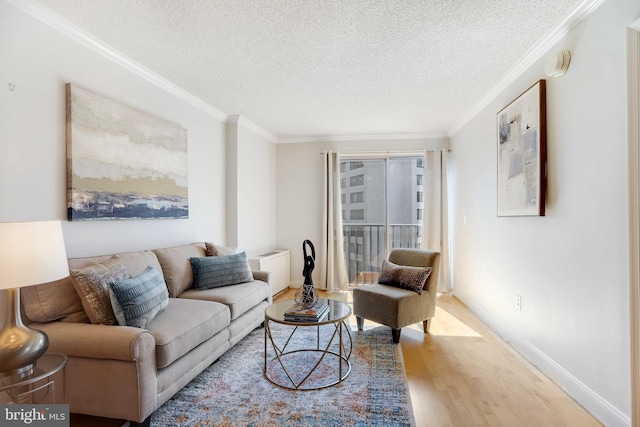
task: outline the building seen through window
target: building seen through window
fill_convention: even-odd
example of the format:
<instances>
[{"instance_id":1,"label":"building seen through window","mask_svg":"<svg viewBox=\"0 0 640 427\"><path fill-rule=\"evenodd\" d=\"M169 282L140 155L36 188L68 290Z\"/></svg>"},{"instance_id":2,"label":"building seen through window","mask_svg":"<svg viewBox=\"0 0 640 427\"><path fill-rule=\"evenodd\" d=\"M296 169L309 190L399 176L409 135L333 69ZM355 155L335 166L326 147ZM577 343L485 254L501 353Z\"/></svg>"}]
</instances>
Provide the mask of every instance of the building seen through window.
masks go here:
<instances>
[{"instance_id":1,"label":"building seen through window","mask_svg":"<svg viewBox=\"0 0 640 427\"><path fill-rule=\"evenodd\" d=\"M421 245L424 204L424 158L421 156L366 159L343 159L340 164L342 201L344 250L350 283L368 283L376 281L383 260L387 258L390 249L398 247L417 248Z\"/></svg>"}]
</instances>

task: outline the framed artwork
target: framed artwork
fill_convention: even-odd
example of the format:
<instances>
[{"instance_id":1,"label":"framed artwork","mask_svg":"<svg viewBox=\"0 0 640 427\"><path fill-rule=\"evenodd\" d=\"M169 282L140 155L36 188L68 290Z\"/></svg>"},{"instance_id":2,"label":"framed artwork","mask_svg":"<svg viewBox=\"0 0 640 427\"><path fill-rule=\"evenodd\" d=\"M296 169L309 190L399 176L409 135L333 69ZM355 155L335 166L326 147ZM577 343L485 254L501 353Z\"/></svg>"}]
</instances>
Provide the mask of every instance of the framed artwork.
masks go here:
<instances>
[{"instance_id":1,"label":"framed artwork","mask_svg":"<svg viewBox=\"0 0 640 427\"><path fill-rule=\"evenodd\" d=\"M545 80L540 80L500 111L497 115L497 132L498 136L497 147L497 216L545 216L546 176L546 91Z\"/></svg>"},{"instance_id":2,"label":"framed artwork","mask_svg":"<svg viewBox=\"0 0 640 427\"><path fill-rule=\"evenodd\" d=\"M165 219L188 218L187 132L183 127L68 83L66 87L67 107L67 196L68 220L75 221L140 219Z\"/></svg>"}]
</instances>

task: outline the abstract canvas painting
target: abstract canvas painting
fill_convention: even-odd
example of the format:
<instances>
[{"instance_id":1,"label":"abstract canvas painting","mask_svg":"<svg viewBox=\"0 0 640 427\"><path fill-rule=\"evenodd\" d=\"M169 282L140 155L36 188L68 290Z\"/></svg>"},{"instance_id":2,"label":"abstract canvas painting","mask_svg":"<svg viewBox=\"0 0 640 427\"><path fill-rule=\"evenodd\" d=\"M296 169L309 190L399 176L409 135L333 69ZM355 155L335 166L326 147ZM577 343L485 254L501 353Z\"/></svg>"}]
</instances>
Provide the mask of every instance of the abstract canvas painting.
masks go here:
<instances>
[{"instance_id":1,"label":"abstract canvas painting","mask_svg":"<svg viewBox=\"0 0 640 427\"><path fill-rule=\"evenodd\" d=\"M545 80L540 80L497 114L498 149L497 154L498 173L497 210L498 216L545 216L546 170L546 91Z\"/></svg>"},{"instance_id":2,"label":"abstract canvas painting","mask_svg":"<svg viewBox=\"0 0 640 427\"><path fill-rule=\"evenodd\" d=\"M68 220L73 221L143 219L167 219L188 218L187 132L183 127L74 85L67 84L67 190Z\"/></svg>"}]
</instances>

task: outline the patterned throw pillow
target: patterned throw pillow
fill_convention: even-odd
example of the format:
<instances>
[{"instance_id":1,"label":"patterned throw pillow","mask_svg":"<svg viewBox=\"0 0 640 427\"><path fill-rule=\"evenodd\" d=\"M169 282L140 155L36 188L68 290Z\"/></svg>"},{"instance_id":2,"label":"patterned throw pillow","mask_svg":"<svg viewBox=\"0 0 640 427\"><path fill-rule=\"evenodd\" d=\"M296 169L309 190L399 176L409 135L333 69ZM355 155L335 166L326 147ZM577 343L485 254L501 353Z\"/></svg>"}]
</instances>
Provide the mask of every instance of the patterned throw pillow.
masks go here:
<instances>
[{"instance_id":1,"label":"patterned throw pillow","mask_svg":"<svg viewBox=\"0 0 640 427\"><path fill-rule=\"evenodd\" d=\"M80 298L84 309L92 324L105 324L110 325L117 324L110 301L109 290L110 283L121 281L130 277L126 267L121 264L115 256L101 263L92 265L79 269L71 269L70 272L74 287Z\"/></svg>"},{"instance_id":2,"label":"patterned throw pillow","mask_svg":"<svg viewBox=\"0 0 640 427\"><path fill-rule=\"evenodd\" d=\"M202 257L194 257L190 258L195 280L195 288L200 289L208 289L242 283L253 281L253 275L250 268L245 251L237 254Z\"/></svg>"},{"instance_id":3,"label":"patterned throw pillow","mask_svg":"<svg viewBox=\"0 0 640 427\"><path fill-rule=\"evenodd\" d=\"M112 283L110 287L111 302L115 316L119 324L141 328L145 328L155 317L159 313L167 307L169 301L168 291L162 275L152 267L148 266L143 272L136 276L119 282Z\"/></svg>"},{"instance_id":4,"label":"patterned throw pillow","mask_svg":"<svg viewBox=\"0 0 640 427\"><path fill-rule=\"evenodd\" d=\"M413 291L422 294L422 291L432 271L432 267L424 267L400 266L383 259L382 268L378 279L378 283L405 289Z\"/></svg>"},{"instance_id":5,"label":"patterned throw pillow","mask_svg":"<svg viewBox=\"0 0 640 427\"><path fill-rule=\"evenodd\" d=\"M209 242L205 242L206 252L206 256L214 256L231 255L239 253L241 251L237 248L233 247L228 247L214 244Z\"/></svg>"}]
</instances>

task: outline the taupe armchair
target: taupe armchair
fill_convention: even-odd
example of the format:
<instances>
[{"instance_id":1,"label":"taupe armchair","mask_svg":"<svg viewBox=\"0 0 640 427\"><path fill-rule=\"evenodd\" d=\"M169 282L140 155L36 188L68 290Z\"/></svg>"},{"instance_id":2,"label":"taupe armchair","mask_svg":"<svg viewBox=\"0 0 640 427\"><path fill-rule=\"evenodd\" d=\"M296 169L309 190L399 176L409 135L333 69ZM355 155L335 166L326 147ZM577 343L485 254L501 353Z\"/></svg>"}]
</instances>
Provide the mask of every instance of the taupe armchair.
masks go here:
<instances>
[{"instance_id":1,"label":"taupe armchair","mask_svg":"<svg viewBox=\"0 0 640 427\"><path fill-rule=\"evenodd\" d=\"M393 342L398 343L400 339L401 328L422 321L425 334L429 332L430 321L435 313L436 301L440 263L440 252L417 249L403 249L397 248L390 251L389 262L398 265L420 267L432 267L432 271L423 289L422 294L409 290L377 283L354 288L353 293L353 310L357 320L358 329L363 330L364 318L387 326L392 327Z\"/></svg>"}]
</instances>

